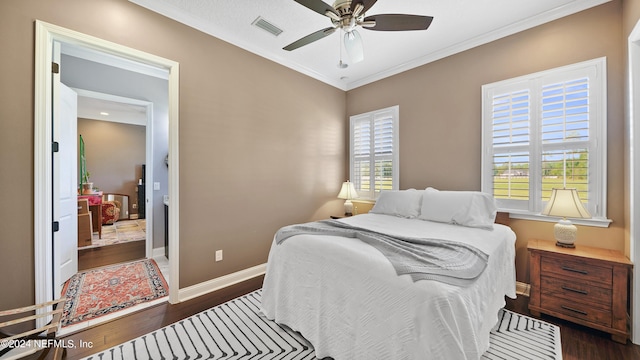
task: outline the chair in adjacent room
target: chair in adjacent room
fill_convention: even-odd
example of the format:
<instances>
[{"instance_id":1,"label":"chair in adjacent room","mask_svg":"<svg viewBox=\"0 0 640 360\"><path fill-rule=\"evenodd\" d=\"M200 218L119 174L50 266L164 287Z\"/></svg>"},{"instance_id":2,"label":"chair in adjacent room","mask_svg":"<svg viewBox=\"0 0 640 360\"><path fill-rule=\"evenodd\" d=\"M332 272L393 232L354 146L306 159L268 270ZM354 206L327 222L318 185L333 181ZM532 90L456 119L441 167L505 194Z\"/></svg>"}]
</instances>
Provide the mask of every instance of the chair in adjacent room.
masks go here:
<instances>
[{"instance_id":1,"label":"chair in adjacent room","mask_svg":"<svg viewBox=\"0 0 640 360\"><path fill-rule=\"evenodd\" d=\"M119 220L120 216L121 209L121 205L119 201L115 200L105 201L103 199L102 210L102 225L108 225L113 224Z\"/></svg>"},{"instance_id":2,"label":"chair in adjacent room","mask_svg":"<svg viewBox=\"0 0 640 360\"><path fill-rule=\"evenodd\" d=\"M31 306L8 310L0 311L0 360L6 360L17 359L42 351L38 359L44 359L52 348L54 350L53 359L57 360L62 359L64 352L63 342L55 337L60 329L61 323L61 318L66 298L56 300ZM36 328L35 319L52 317L52 320L44 326ZM46 309L41 313L34 313L41 309Z\"/></svg>"}]
</instances>

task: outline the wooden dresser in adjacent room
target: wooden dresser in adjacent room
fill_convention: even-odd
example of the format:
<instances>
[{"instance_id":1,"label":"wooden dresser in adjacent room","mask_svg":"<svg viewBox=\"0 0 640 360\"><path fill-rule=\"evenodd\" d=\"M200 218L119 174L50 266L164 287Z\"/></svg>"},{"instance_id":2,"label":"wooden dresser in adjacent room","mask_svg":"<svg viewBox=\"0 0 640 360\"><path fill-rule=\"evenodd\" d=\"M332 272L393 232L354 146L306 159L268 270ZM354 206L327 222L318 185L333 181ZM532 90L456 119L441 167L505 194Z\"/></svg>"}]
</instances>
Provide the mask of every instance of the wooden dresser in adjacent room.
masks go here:
<instances>
[{"instance_id":1,"label":"wooden dresser in adjacent room","mask_svg":"<svg viewBox=\"0 0 640 360\"><path fill-rule=\"evenodd\" d=\"M527 242L530 258L530 274L531 292L529 308L533 316L539 316L543 313L570 321L609 333L614 341L625 343L629 337L628 305L629 301L629 280L632 264L628 258L618 251L577 245L573 248L558 247L553 241L534 239Z\"/></svg>"}]
</instances>

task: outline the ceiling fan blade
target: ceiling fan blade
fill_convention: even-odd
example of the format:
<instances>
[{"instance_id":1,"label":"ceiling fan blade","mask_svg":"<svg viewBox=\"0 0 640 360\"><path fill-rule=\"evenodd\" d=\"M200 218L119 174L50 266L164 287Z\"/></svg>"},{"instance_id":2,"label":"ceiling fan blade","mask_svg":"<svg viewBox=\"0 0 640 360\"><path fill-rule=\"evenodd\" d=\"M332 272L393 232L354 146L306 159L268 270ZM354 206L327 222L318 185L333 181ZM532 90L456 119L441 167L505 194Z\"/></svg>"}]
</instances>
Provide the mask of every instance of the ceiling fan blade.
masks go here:
<instances>
[{"instance_id":1,"label":"ceiling fan blade","mask_svg":"<svg viewBox=\"0 0 640 360\"><path fill-rule=\"evenodd\" d=\"M302 38L284 47L283 49L289 51L299 48L312 42L316 41L325 37L335 32L336 28L332 27L329 27L324 29L317 31Z\"/></svg>"},{"instance_id":2,"label":"ceiling fan blade","mask_svg":"<svg viewBox=\"0 0 640 360\"><path fill-rule=\"evenodd\" d=\"M345 33L344 42L345 48L350 59L352 63L357 63L363 61L364 57L362 40L360 34L355 30Z\"/></svg>"},{"instance_id":3,"label":"ceiling fan blade","mask_svg":"<svg viewBox=\"0 0 640 360\"><path fill-rule=\"evenodd\" d=\"M328 13L334 14L337 19L340 19L340 14L331 6L321 0L293 0L296 2L322 15L328 16L333 18L334 17L326 14Z\"/></svg>"},{"instance_id":4,"label":"ceiling fan blade","mask_svg":"<svg viewBox=\"0 0 640 360\"><path fill-rule=\"evenodd\" d=\"M426 30L430 25L433 19L431 16L409 15L405 14L379 14L365 17L363 22L374 21L376 26L364 26L362 27L369 30L386 31L397 31L420 30Z\"/></svg>"},{"instance_id":5,"label":"ceiling fan blade","mask_svg":"<svg viewBox=\"0 0 640 360\"><path fill-rule=\"evenodd\" d=\"M351 11L353 12L355 9L357 4L359 3L363 5L363 9L360 13L364 13L372 7L377 1L378 0L353 0L351 4Z\"/></svg>"}]
</instances>

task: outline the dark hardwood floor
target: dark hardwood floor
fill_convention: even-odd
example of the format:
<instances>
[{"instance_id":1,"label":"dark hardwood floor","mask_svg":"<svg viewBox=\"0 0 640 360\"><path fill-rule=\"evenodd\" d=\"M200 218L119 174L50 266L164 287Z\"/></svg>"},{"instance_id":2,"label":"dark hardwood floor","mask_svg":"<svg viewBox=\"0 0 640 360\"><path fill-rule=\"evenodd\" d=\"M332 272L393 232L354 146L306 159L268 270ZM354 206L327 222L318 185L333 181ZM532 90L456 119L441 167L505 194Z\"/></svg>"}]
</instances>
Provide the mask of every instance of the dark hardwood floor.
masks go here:
<instances>
[{"instance_id":1,"label":"dark hardwood floor","mask_svg":"<svg viewBox=\"0 0 640 360\"><path fill-rule=\"evenodd\" d=\"M177 304L162 303L120 318L62 337L66 344L73 340L74 347L67 348L66 359L74 360L96 353L148 333L257 289L262 286L263 277L261 276L197 298ZM640 346L631 343L623 344L612 341L608 334L544 315L542 319L560 326L563 360L640 359ZM104 262L121 262L136 254L135 244L118 248L89 251L83 255L83 266L95 267ZM528 297L520 296L515 300L507 299L507 309L530 316L528 309ZM142 248L144 257L144 241ZM36 354L30 358L38 358Z\"/></svg>"},{"instance_id":2,"label":"dark hardwood floor","mask_svg":"<svg viewBox=\"0 0 640 360\"><path fill-rule=\"evenodd\" d=\"M78 270L80 271L88 269L145 258L145 240L138 241L135 241L93 248L78 250Z\"/></svg>"}]
</instances>

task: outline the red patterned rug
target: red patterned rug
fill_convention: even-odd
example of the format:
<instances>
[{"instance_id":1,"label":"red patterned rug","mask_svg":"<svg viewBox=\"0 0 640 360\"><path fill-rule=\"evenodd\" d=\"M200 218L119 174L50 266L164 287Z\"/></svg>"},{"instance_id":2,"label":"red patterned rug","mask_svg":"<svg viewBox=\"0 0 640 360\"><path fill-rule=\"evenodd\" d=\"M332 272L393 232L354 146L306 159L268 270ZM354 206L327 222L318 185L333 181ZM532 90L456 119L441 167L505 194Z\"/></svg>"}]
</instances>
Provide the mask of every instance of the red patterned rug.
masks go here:
<instances>
[{"instance_id":1,"label":"red patterned rug","mask_svg":"<svg viewBox=\"0 0 640 360\"><path fill-rule=\"evenodd\" d=\"M139 304L159 299L168 295L168 286L155 261L151 259L145 259L137 261L88 270L75 275L66 283L63 293L67 299L62 318L62 328L71 325L90 320L132 307Z\"/></svg>"}]
</instances>

